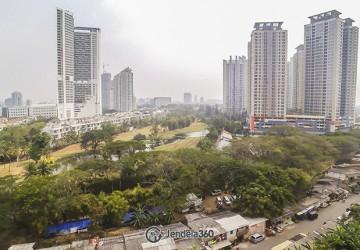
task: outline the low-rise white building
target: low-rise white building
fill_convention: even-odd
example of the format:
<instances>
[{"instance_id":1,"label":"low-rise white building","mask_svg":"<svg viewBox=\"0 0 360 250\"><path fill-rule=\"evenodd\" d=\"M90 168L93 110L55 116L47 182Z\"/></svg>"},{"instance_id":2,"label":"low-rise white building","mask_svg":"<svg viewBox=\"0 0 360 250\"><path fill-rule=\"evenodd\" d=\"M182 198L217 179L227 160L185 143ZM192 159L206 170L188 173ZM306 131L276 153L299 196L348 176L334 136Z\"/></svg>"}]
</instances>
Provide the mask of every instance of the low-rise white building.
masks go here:
<instances>
[{"instance_id":1,"label":"low-rise white building","mask_svg":"<svg viewBox=\"0 0 360 250\"><path fill-rule=\"evenodd\" d=\"M56 118L58 113L57 112L57 105L55 104L34 104L27 109L29 110L28 112L30 117L35 117L52 118Z\"/></svg>"},{"instance_id":2,"label":"low-rise white building","mask_svg":"<svg viewBox=\"0 0 360 250\"><path fill-rule=\"evenodd\" d=\"M212 218L218 223L226 230L226 235L228 240L232 242L238 238L238 237L242 237L244 235L248 232L249 224L249 222L244 218L238 214L234 213L230 211L224 211L226 212L222 212L211 215L209 216Z\"/></svg>"},{"instance_id":3,"label":"low-rise white building","mask_svg":"<svg viewBox=\"0 0 360 250\"><path fill-rule=\"evenodd\" d=\"M154 97L154 105L157 107L166 106L170 104L171 104L172 100L171 97Z\"/></svg>"},{"instance_id":4,"label":"low-rise white building","mask_svg":"<svg viewBox=\"0 0 360 250\"><path fill-rule=\"evenodd\" d=\"M129 123L134 120L149 119L152 115L149 113L136 111L134 112L113 113L86 118L72 119L53 122L47 124L43 131L48 133L55 140L63 138L66 134L72 131L76 132L77 134L81 134L92 130L101 129L102 124L106 123L110 123L115 125L119 125Z\"/></svg>"},{"instance_id":5,"label":"low-rise white building","mask_svg":"<svg viewBox=\"0 0 360 250\"><path fill-rule=\"evenodd\" d=\"M25 117L29 116L28 111L28 107L24 106L16 106L12 107L7 107L3 109L3 116L7 117L8 118L16 118Z\"/></svg>"},{"instance_id":6,"label":"low-rise white building","mask_svg":"<svg viewBox=\"0 0 360 250\"><path fill-rule=\"evenodd\" d=\"M16 106L3 108L2 111L3 116L9 118L14 118L33 117L54 118L58 117L57 116L57 105L55 104L33 104L35 105L27 106Z\"/></svg>"}]
</instances>

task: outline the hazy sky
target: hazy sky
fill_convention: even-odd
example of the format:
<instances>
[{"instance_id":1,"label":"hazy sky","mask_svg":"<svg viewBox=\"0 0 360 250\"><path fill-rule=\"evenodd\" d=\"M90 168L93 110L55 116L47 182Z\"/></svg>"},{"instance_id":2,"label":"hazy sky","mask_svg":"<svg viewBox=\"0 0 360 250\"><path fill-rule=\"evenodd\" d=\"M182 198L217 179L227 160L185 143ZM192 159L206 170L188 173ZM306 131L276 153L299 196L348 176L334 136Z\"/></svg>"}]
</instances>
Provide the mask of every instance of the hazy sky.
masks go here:
<instances>
[{"instance_id":1,"label":"hazy sky","mask_svg":"<svg viewBox=\"0 0 360 250\"><path fill-rule=\"evenodd\" d=\"M294 53L294 48L303 41L303 25L308 23L308 16L335 9L343 13L342 17L351 17L356 21L355 25L360 25L360 0L259 0L255 1L233 0L73 0L66 1L44 0L0 0L0 100L2 100L15 90L21 91L26 99L30 97L34 102L56 100L56 7L67 9L74 13L75 25L99 27L102 33L102 63L106 64L106 70L114 74L129 66L133 69L135 94L137 97L168 96L181 100L183 92L191 91L194 95L222 99L222 59L232 55L247 55L247 44L255 21L284 21L283 28L288 29L289 39L288 57Z\"/></svg>"}]
</instances>

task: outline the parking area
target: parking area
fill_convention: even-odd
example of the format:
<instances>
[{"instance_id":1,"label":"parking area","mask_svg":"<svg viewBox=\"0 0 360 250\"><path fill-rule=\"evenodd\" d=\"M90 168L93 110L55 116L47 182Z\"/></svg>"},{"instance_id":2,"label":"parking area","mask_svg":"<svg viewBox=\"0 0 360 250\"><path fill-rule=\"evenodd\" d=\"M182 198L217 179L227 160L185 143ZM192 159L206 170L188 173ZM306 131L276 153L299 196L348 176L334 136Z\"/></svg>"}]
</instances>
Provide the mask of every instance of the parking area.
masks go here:
<instances>
[{"instance_id":1,"label":"parking area","mask_svg":"<svg viewBox=\"0 0 360 250\"><path fill-rule=\"evenodd\" d=\"M221 193L217 195L208 196L207 195L203 201L202 206L206 214L209 214L217 212L222 211L222 209L219 209L217 206L216 198L219 197L221 198L223 208L230 208L230 204L227 205L224 201L224 196L230 197L230 195L228 193L222 192Z\"/></svg>"},{"instance_id":2,"label":"parking area","mask_svg":"<svg viewBox=\"0 0 360 250\"><path fill-rule=\"evenodd\" d=\"M272 237L268 237L263 241L257 244L253 244L249 242L245 242L238 245L232 249L262 249L260 250L269 249L301 233L307 234L322 227L323 223L329 221L336 221L337 217L341 216L345 212L346 208L350 207L354 203L360 203L360 194L353 194L344 202L340 201L334 202L329 206L325 208L320 209L318 218L312 221L306 220L302 221L298 223L287 226L282 233L279 233Z\"/></svg>"}]
</instances>

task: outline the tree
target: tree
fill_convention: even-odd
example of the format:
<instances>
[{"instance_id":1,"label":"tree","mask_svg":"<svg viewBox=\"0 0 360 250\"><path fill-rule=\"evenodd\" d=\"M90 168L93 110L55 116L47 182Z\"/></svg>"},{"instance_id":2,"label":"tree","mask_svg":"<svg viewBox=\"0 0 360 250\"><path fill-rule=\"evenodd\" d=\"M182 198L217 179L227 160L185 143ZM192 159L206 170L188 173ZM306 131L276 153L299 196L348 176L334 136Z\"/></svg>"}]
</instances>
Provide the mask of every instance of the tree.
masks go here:
<instances>
[{"instance_id":1,"label":"tree","mask_svg":"<svg viewBox=\"0 0 360 250\"><path fill-rule=\"evenodd\" d=\"M136 134L133 138L133 140L138 141L146 140L146 136L143 134L140 133Z\"/></svg>"},{"instance_id":2,"label":"tree","mask_svg":"<svg viewBox=\"0 0 360 250\"><path fill-rule=\"evenodd\" d=\"M146 148L144 143L141 141L116 141L114 142L106 143L104 147L102 149L104 158L106 159L110 159L112 155L116 155L119 159L125 154L133 154L138 151L144 150Z\"/></svg>"},{"instance_id":3,"label":"tree","mask_svg":"<svg viewBox=\"0 0 360 250\"><path fill-rule=\"evenodd\" d=\"M31 146L30 144L29 154L30 158L36 162L38 162L42 156L46 155L49 152L50 148L50 140L51 140L50 136L46 133L42 132L42 133L34 135L31 140Z\"/></svg>"},{"instance_id":4,"label":"tree","mask_svg":"<svg viewBox=\"0 0 360 250\"><path fill-rule=\"evenodd\" d=\"M211 127L208 134L205 136L209 139L211 140L209 141L215 142L218 138L220 134L218 129L217 129L213 127Z\"/></svg>"},{"instance_id":5,"label":"tree","mask_svg":"<svg viewBox=\"0 0 360 250\"><path fill-rule=\"evenodd\" d=\"M72 130L66 134L63 139L65 143L65 145L68 145L76 143L79 141L79 135L73 130Z\"/></svg>"},{"instance_id":6,"label":"tree","mask_svg":"<svg viewBox=\"0 0 360 250\"><path fill-rule=\"evenodd\" d=\"M239 199L235 200L234 204L234 208L240 210L245 216L256 217L260 216L264 216L268 218L273 218L282 214L284 208L288 203L289 199L290 201L289 192L285 188L272 185L268 185L268 189L261 185L253 182L246 186L238 188L238 193Z\"/></svg>"},{"instance_id":7,"label":"tree","mask_svg":"<svg viewBox=\"0 0 360 250\"><path fill-rule=\"evenodd\" d=\"M103 203L104 211L104 215L103 220L105 225L108 226L117 226L121 224L122 220L123 217L128 210L129 209L129 205L122 192L118 191L113 191L110 195L106 195L102 192L99 196L100 201Z\"/></svg>"},{"instance_id":8,"label":"tree","mask_svg":"<svg viewBox=\"0 0 360 250\"><path fill-rule=\"evenodd\" d=\"M144 204L150 205L147 201L152 198L152 194L151 190L143 188L138 184L137 186L132 189L128 189L124 191L124 195L125 197L128 201L130 206L134 208L136 208L140 207Z\"/></svg>"},{"instance_id":9,"label":"tree","mask_svg":"<svg viewBox=\"0 0 360 250\"><path fill-rule=\"evenodd\" d=\"M103 134L104 140L105 141L112 141L112 138L118 131L119 130L118 127L110 123L104 123L103 125L102 123L102 128L101 130Z\"/></svg>"},{"instance_id":10,"label":"tree","mask_svg":"<svg viewBox=\"0 0 360 250\"><path fill-rule=\"evenodd\" d=\"M118 164L112 161L98 160L89 160L82 163L78 166L77 170L80 170L83 174L80 173L80 177L86 177L88 174L88 178L83 179L81 183L85 189L86 188L87 192L97 193L104 192L111 192L115 190L118 185L114 185L119 177L120 173L119 172L119 168Z\"/></svg>"},{"instance_id":11,"label":"tree","mask_svg":"<svg viewBox=\"0 0 360 250\"><path fill-rule=\"evenodd\" d=\"M16 223L26 230L31 234L36 234L40 235L45 230L47 226L60 220L60 212L56 202L59 197L56 193L58 191L53 188L53 178L49 177L40 177L36 176L28 178L27 181L21 182L16 188L14 198L16 219Z\"/></svg>"},{"instance_id":12,"label":"tree","mask_svg":"<svg viewBox=\"0 0 360 250\"><path fill-rule=\"evenodd\" d=\"M145 212L145 211L142 207L138 207L134 213L134 218L132 222L133 226L137 227L138 228L142 228L148 225L149 223L149 218Z\"/></svg>"},{"instance_id":13,"label":"tree","mask_svg":"<svg viewBox=\"0 0 360 250\"><path fill-rule=\"evenodd\" d=\"M98 151L100 144L104 141L106 137L103 132L102 130L92 130L87 132L82 135L81 144L81 148L83 148L87 150L89 149L92 150L94 157Z\"/></svg>"},{"instance_id":14,"label":"tree","mask_svg":"<svg viewBox=\"0 0 360 250\"><path fill-rule=\"evenodd\" d=\"M201 148L200 149L200 150L205 151L209 151L213 146L213 144L209 138L205 137L203 138L198 142L197 147Z\"/></svg>"},{"instance_id":15,"label":"tree","mask_svg":"<svg viewBox=\"0 0 360 250\"><path fill-rule=\"evenodd\" d=\"M0 143L0 160L3 162L11 162L12 158L12 150L13 150L10 142L1 140ZM9 173L10 171L10 164L8 164L9 166Z\"/></svg>"},{"instance_id":16,"label":"tree","mask_svg":"<svg viewBox=\"0 0 360 250\"><path fill-rule=\"evenodd\" d=\"M158 146L160 142L159 131L159 127L157 123L153 125L150 131L151 132L149 136L150 140L151 140L151 144L154 146Z\"/></svg>"},{"instance_id":17,"label":"tree","mask_svg":"<svg viewBox=\"0 0 360 250\"><path fill-rule=\"evenodd\" d=\"M27 173L26 172L27 177L33 176L36 175L43 175L41 176L49 175L52 173L56 166L54 161L50 158L46 157L42 157L38 162L31 162L27 165L26 169Z\"/></svg>"}]
</instances>

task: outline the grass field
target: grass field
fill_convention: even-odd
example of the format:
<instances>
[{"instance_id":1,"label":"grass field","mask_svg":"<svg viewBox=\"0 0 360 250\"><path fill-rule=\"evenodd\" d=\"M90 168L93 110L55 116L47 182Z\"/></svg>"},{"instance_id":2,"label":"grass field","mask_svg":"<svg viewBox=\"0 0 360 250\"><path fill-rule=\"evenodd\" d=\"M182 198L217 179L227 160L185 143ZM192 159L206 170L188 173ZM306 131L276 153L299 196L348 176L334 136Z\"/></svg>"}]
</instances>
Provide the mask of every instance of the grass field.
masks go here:
<instances>
[{"instance_id":1,"label":"grass field","mask_svg":"<svg viewBox=\"0 0 360 250\"><path fill-rule=\"evenodd\" d=\"M131 131L122 133L119 134L114 137L114 140L118 140L127 141L132 140L135 135L139 133L143 134L147 136L151 133L151 126L148 126L143 128L137 129L135 129Z\"/></svg>"},{"instance_id":2,"label":"grass field","mask_svg":"<svg viewBox=\"0 0 360 250\"><path fill-rule=\"evenodd\" d=\"M188 127L183 128L174 130L172 131L160 131L159 134L161 138L165 139L169 139L175 136L176 134L181 133L185 133L196 132L204 130L207 128L207 125L203 123L199 122L194 122ZM151 132L151 126L147 126L149 127L139 128L141 129L135 129L131 131L123 133L121 133L115 136L114 140L120 140L127 141L132 140L135 135L139 133L149 136Z\"/></svg>"},{"instance_id":3,"label":"grass field","mask_svg":"<svg viewBox=\"0 0 360 250\"><path fill-rule=\"evenodd\" d=\"M81 149L81 148L79 143L75 144L73 144L65 147L56 151L52 152L50 155L57 160L58 159L74 154L83 152L85 150Z\"/></svg>"},{"instance_id":4,"label":"grass field","mask_svg":"<svg viewBox=\"0 0 360 250\"><path fill-rule=\"evenodd\" d=\"M0 177L3 177L8 175L12 175L17 176L25 174L25 169L24 167L27 161L20 161L22 162L18 162L3 164L0 165Z\"/></svg>"},{"instance_id":5,"label":"grass field","mask_svg":"<svg viewBox=\"0 0 360 250\"><path fill-rule=\"evenodd\" d=\"M208 126L204 123L198 122L194 122L189 126L184 128L178 129L172 131L168 131L161 133L160 134L161 137L165 139L169 139L173 137L177 134L182 133L186 133L197 132L205 130L207 127Z\"/></svg>"},{"instance_id":6,"label":"grass field","mask_svg":"<svg viewBox=\"0 0 360 250\"><path fill-rule=\"evenodd\" d=\"M175 141L175 142L167 144L165 144L155 148L156 151L174 151L179 149L190 148L195 148L200 139L201 138L186 138L184 139Z\"/></svg>"}]
</instances>

